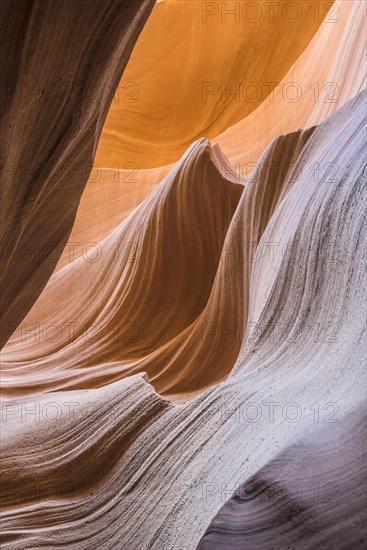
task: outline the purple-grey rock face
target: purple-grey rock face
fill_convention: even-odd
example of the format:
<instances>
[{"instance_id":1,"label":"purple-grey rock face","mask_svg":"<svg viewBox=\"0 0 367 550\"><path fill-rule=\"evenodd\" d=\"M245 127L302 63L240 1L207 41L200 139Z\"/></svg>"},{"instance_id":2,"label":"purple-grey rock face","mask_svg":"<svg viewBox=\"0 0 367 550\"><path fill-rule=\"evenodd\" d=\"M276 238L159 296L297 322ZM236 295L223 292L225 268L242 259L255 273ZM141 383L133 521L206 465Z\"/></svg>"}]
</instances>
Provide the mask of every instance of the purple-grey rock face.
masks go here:
<instances>
[{"instance_id":1,"label":"purple-grey rock face","mask_svg":"<svg viewBox=\"0 0 367 550\"><path fill-rule=\"evenodd\" d=\"M367 544L366 531L367 514L366 507L367 475L366 456L366 418L361 410L336 423L315 425L304 433L300 441L282 451L239 488L215 516L197 547L197 550L272 550L276 548L290 548L300 550L310 550L318 548L345 550L352 548L363 550Z\"/></svg>"}]
</instances>

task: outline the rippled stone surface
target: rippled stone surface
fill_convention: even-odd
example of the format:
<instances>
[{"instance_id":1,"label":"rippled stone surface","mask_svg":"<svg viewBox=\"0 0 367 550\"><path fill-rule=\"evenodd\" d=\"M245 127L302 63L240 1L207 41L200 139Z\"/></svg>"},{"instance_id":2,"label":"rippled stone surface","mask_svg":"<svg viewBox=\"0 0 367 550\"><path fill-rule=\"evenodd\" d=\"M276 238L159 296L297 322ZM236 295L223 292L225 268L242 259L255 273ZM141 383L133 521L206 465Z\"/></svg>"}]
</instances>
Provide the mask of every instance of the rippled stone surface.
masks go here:
<instances>
[{"instance_id":1,"label":"rippled stone surface","mask_svg":"<svg viewBox=\"0 0 367 550\"><path fill-rule=\"evenodd\" d=\"M16 236L3 271L4 319L12 318L12 333L1 354L1 547L8 550L49 548L154 550L335 549L364 548L366 543L366 414L365 230L366 226L366 108L363 6L358 2L336 3L338 22L303 29L301 51L292 59L284 51L281 66L287 71L272 98L253 107L220 135L197 136L190 113L185 120L195 136L183 152L180 140L174 145L177 162L152 168L95 166L89 175L106 112L130 52L153 4L149 2L94 2L88 18L81 17L82 3L75 3L78 14L75 28L59 20L60 34L45 20L52 3L17 2L25 16L11 15L5 34L20 72L40 81L69 69L105 84L100 102L93 103L81 87L73 104L59 103L50 116L43 101L31 100L20 109L19 87L3 106L6 123L23 130L15 141L8 125L3 143L14 159L55 158L59 180L41 171L20 179L18 172L4 172L5 238L12 230ZM292 79L305 89L319 82L320 101L282 102L283 86ZM57 253L20 263L21 244L48 246L57 234ZM160 25L156 9L192 13L187 2L159 1L146 25ZM71 185L64 170L67 159L79 160L90 168ZM72 136L62 115L80 113L82 125ZM204 66L207 54L199 47L196 60L192 54L186 70ZM330 81L338 83L338 103L326 102ZM140 40L131 61L138 74L146 74L139 61ZM215 116L204 104L202 116L215 125ZM58 53L61 45L71 52L69 61ZM174 33L174 17L167 30L167 44ZM251 50L245 50L243 63L252 64ZM12 36L15 31L24 38L21 48ZM47 9L37 18L31 6ZM171 155L173 149L162 147L162 154ZM88 29L98 28L98 39ZM134 22L125 17L132 9ZM34 49L23 46L33 39ZM241 170L251 160L251 170Z\"/></svg>"}]
</instances>

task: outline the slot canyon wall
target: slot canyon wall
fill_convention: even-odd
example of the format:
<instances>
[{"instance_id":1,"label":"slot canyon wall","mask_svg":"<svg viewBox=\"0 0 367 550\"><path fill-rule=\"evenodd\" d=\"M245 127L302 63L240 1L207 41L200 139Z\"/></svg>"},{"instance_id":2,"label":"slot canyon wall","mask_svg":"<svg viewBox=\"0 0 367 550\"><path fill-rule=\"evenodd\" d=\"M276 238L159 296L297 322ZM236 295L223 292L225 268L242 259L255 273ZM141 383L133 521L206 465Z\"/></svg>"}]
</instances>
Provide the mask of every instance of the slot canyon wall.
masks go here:
<instances>
[{"instance_id":1,"label":"slot canyon wall","mask_svg":"<svg viewBox=\"0 0 367 550\"><path fill-rule=\"evenodd\" d=\"M366 238L367 93L366 88L366 4L358 0L275 2L207 2L203 0L114 0L55 3L44 0L17 0L1 4L3 95L1 106L1 259L1 547L5 549L233 550L312 549L362 550L366 544Z\"/></svg>"}]
</instances>

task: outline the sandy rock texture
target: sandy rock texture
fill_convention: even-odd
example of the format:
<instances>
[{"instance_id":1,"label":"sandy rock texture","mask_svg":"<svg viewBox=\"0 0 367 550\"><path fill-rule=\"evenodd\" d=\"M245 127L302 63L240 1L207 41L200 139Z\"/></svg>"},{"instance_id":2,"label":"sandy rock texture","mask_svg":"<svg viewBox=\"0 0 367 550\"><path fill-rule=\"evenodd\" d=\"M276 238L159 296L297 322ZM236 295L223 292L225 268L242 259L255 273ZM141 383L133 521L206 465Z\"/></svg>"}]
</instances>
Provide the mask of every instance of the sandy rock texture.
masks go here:
<instances>
[{"instance_id":1,"label":"sandy rock texture","mask_svg":"<svg viewBox=\"0 0 367 550\"><path fill-rule=\"evenodd\" d=\"M3 345L32 306L50 277L68 238L74 221L80 198L92 167L94 155L105 118L116 87L140 32L153 6L152 0L108 0L104 3L96 2L55 3L44 0L5 0L1 4L1 33L4 43L1 53L3 96L1 104L1 203L1 253L2 259L1 282L1 345Z\"/></svg>"},{"instance_id":2,"label":"sandy rock texture","mask_svg":"<svg viewBox=\"0 0 367 550\"><path fill-rule=\"evenodd\" d=\"M3 167L4 243L2 326L1 378L0 543L3 550L256 550L289 549L363 550L366 545L366 277L366 139L367 117L365 8L362 2L302 2L304 16L296 25L283 17L279 25L220 19L222 3L182 0L93 2L87 17L82 2L75 2L74 18L63 8L57 21L52 2L16 2L19 14L4 2L6 47L3 64L14 87L3 104L4 154L13 164ZM195 89L210 78L233 86L245 72L256 80L279 79L272 93L256 103L196 101ZM20 82L24 76L28 88L74 72L81 80L72 101L67 94L48 110L42 94L22 102ZM138 79L149 83L143 104L133 109L115 101L117 87ZM303 91L298 101L284 101L284 90L292 81ZM64 167L72 163L89 167L70 182ZM94 102L84 87L96 79L101 101ZM46 247L48 253L22 256L25 245ZM21 177L15 163L19 160L37 169ZM68 122L77 113L82 124L71 132ZM211 9L206 28L195 16ZM170 91L166 98L158 95L162 87ZM266 2L252 2L264 11ZM135 43L134 53L120 78Z\"/></svg>"}]
</instances>

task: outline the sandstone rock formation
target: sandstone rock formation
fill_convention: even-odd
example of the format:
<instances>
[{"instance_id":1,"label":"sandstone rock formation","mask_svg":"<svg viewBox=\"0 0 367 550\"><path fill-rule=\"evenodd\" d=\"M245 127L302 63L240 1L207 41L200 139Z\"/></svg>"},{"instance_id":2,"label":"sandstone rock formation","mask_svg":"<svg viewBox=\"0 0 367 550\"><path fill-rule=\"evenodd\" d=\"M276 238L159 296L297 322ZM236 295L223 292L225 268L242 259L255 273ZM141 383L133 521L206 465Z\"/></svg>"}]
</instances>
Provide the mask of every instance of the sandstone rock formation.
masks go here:
<instances>
[{"instance_id":1,"label":"sandstone rock formation","mask_svg":"<svg viewBox=\"0 0 367 550\"><path fill-rule=\"evenodd\" d=\"M59 245L66 242L86 177L77 178L75 187L50 186L39 172L18 189L9 178L3 188L10 219L5 231L21 231L4 270L5 314L14 315L16 328L1 352L1 547L6 550L31 549L176 550L313 549L362 550L366 544L366 330L365 242L366 224L366 113L364 8L360 2L336 2L325 16L339 21L283 25L291 45L301 28L297 49L278 64L280 82L271 98L241 112L238 105L228 105L220 120L204 109L196 128L189 113L182 124L192 129L193 141L181 156L184 140L171 141L174 124L168 128L162 152L163 127L149 158L175 159L175 163L142 170L133 163L124 169L93 164L68 242L62 254L40 259L35 270L31 260L14 273L23 236L27 243L49 243L61 226ZM83 96L82 127L74 138L60 129L60 163L64 157L77 158L85 151L92 167L101 125L121 74L100 63L100 78L108 81L103 102L92 105ZM114 14L130 2L95 3L94 15L107 49L92 48L93 39L80 31L86 53L126 60L152 5L148 2L130 3L139 20L112 35L106 30ZM193 30L181 20L196 9L193 2L158 1L136 47L130 70L145 74L141 46L163 22L158 17L165 12L170 27L160 49L168 48L174 29L169 13L178 9L184 42ZM6 133L4 144L15 153L52 148L53 125L40 115L45 128L35 144L26 133L14 143ZM99 146L111 154L129 127L111 111ZM284 85L295 81L304 90L318 82L321 96L317 102L309 95L296 103L282 101ZM20 108L16 99L4 106L6 120L39 133L38 122ZM54 50L50 47L46 65L20 50L19 68L34 64L35 75L49 72ZM219 135L195 140L205 118L213 128L233 125ZM196 69L204 67L207 51L200 50L187 69L190 84ZM150 141L149 132L138 135L134 120L131 145ZM258 63L246 49L242 62L257 74ZM338 85L338 103L327 102L330 81ZM19 221L16 214L34 190L36 197ZM280 39L277 31L266 39L268 46ZM39 217L39 205L47 205L47 216ZM229 51L223 49L218 72ZM79 112L80 95L71 110ZM51 36L39 33L40 44ZM116 143L111 143L115 121ZM83 55L72 50L81 64ZM260 24L254 34L265 32Z\"/></svg>"},{"instance_id":2,"label":"sandstone rock formation","mask_svg":"<svg viewBox=\"0 0 367 550\"><path fill-rule=\"evenodd\" d=\"M97 165L105 167L122 167L133 161L142 169L156 167L175 162L195 140L204 135L213 138L255 110L269 95L274 87L269 83L280 82L310 41L325 17L331 5L319 0L302 0L301 4L273 3L263 0L255 2L209 2L201 0L167 0L156 5L139 40L112 102L96 155Z\"/></svg>"},{"instance_id":3,"label":"sandstone rock formation","mask_svg":"<svg viewBox=\"0 0 367 550\"><path fill-rule=\"evenodd\" d=\"M362 2L335 2L327 17L299 58L267 99L240 122L213 139L213 143L217 143L231 162L233 174L237 182L241 183L241 176L248 179L255 167L260 156L273 139L280 135L285 134L320 123L323 119L339 108L349 99L355 96L367 86L366 66L364 62L366 44L364 28L367 24L366 11ZM70 247L75 258L81 255L84 247L91 242L98 242L112 231L133 208L137 206L174 166L170 165L148 170L140 170L134 153L127 164L122 163L118 156L114 157L102 134L98 150L105 149L111 161L108 167L96 161L85 190L70 239L70 246L65 249L59 266L70 264ZM240 107L247 107L243 98L234 104ZM295 99L299 101L287 101L287 94ZM89 222L91 217L97 221L92 226ZM157 131L160 125L151 121ZM110 132L115 134L118 130L111 127Z\"/></svg>"},{"instance_id":4,"label":"sandstone rock formation","mask_svg":"<svg viewBox=\"0 0 367 550\"><path fill-rule=\"evenodd\" d=\"M98 2L55 3L44 0L5 0L1 5L1 33L4 43L1 53L3 96L1 104L1 203L1 253L2 261L1 282L1 331L0 344L3 345L34 303L51 275L70 233L83 189L91 169L99 137L114 91L145 21L153 5L152 0L108 0L102 4Z\"/></svg>"}]
</instances>

